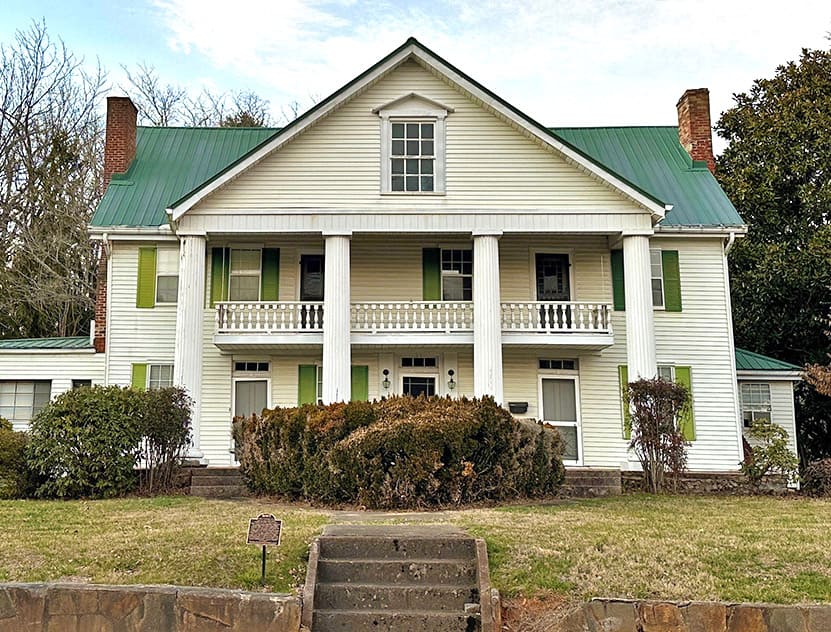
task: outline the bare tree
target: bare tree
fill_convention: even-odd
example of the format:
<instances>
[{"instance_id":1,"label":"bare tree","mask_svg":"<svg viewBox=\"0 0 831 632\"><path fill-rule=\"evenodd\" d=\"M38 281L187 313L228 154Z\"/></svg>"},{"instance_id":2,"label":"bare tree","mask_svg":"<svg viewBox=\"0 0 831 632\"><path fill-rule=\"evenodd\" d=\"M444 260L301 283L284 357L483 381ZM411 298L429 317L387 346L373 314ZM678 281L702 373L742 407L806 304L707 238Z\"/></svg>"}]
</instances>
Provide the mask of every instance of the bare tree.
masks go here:
<instances>
[{"instance_id":1,"label":"bare tree","mask_svg":"<svg viewBox=\"0 0 831 632\"><path fill-rule=\"evenodd\" d=\"M182 87L169 84L162 86L155 68L144 63L140 63L132 73L125 65L121 65L126 74L129 85L126 89L137 108L140 121L151 126L167 126L177 124L183 113L188 111L188 100L186 91Z\"/></svg>"},{"instance_id":2,"label":"bare tree","mask_svg":"<svg viewBox=\"0 0 831 632\"><path fill-rule=\"evenodd\" d=\"M0 259L0 337L82 334L92 314L96 254L86 235L86 226L100 197L103 127L96 106L101 102L106 74L99 66L90 73L84 69L83 60L75 57L60 40L51 40L44 22L33 22L28 29L16 31L13 43L0 46Z\"/></svg>"}]
</instances>

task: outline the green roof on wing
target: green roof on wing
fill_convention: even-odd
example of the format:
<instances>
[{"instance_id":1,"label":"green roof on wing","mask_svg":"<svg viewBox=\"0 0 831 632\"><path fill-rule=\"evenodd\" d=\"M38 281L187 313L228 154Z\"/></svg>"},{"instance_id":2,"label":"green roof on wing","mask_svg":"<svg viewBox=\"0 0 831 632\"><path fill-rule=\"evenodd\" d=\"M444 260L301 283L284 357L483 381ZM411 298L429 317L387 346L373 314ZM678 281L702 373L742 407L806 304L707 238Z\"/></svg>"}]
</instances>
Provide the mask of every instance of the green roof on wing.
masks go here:
<instances>
[{"instance_id":1,"label":"green roof on wing","mask_svg":"<svg viewBox=\"0 0 831 632\"><path fill-rule=\"evenodd\" d=\"M0 340L0 351L5 350L71 350L92 349L92 344L89 336L81 336L79 337L66 337L34 338L14 339Z\"/></svg>"},{"instance_id":2,"label":"green roof on wing","mask_svg":"<svg viewBox=\"0 0 831 632\"><path fill-rule=\"evenodd\" d=\"M735 348L736 368L737 371L801 371L801 367L796 365L792 364L742 349Z\"/></svg>"}]
</instances>

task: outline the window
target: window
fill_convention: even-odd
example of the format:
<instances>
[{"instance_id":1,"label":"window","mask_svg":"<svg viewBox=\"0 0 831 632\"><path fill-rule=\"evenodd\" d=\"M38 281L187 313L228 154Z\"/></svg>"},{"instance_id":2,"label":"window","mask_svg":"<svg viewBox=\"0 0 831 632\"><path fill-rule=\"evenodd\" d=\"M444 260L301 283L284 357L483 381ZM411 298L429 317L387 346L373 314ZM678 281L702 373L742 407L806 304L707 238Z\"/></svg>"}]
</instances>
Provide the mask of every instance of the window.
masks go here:
<instances>
[{"instance_id":1,"label":"window","mask_svg":"<svg viewBox=\"0 0 831 632\"><path fill-rule=\"evenodd\" d=\"M402 376L402 394L417 397L421 395L428 397L432 396L436 394L436 377L432 376Z\"/></svg>"},{"instance_id":2,"label":"window","mask_svg":"<svg viewBox=\"0 0 831 632\"><path fill-rule=\"evenodd\" d=\"M72 379L72 390L80 388L91 387L93 382L89 379Z\"/></svg>"},{"instance_id":3,"label":"window","mask_svg":"<svg viewBox=\"0 0 831 632\"><path fill-rule=\"evenodd\" d=\"M449 301L472 301L473 252L469 249L442 249L441 254L441 268L442 300Z\"/></svg>"},{"instance_id":4,"label":"window","mask_svg":"<svg viewBox=\"0 0 831 632\"><path fill-rule=\"evenodd\" d=\"M650 250L651 286L653 307L664 307L664 290L663 267L662 250Z\"/></svg>"},{"instance_id":5,"label":"window","mask_svg":"<svg viewBox=\"0 0 831 632\"><path fill-rule=\"evenodd\" d=\"M23 381L1 380L0 385L0 416L10 421L17 426L26 424L50 401L51 393L51 380Z\"/></svg>"},{"instance_id":6,"label":"window","mask_svg":"<svg viewBox=\"0 0 831 632\"><path fill-rule=\"evenodd\" d=\"M166 248L158 248L157 253L156 284L156 303L176 303L178 296L178 287L179 255L178 250Z\"/></svg>"},{"instance_id":7,"label":"window","mask_svg":"<svg viewBox=\"0 0 831 632\"><path fill-rule=\"evenodd\" d=\"M401 357L401 366L407 368L435 368L437 365L437 359L434 357Z\"/></svg>"},{"instance_id":8,"label":"window","mask_svg":"<svg viewBox=\"0 0 831 632\"><path fill-rule=\"evenodd\" d=\"M234 372L269 372L269 362L245 361L235 361L234 366Z\"/></svg>"},{"instance_id":9,"label":"window","mask_svg":"<svg viewBox=\"0 0 831 632\"><path fill-rule=\"evenodd\" d=\"M150 364L148 374L148 390L156 390L173 386L173 365Z\"/></svg>"},{"instance_id":10,"label":"window","mask_svg":"<svg viewBox=\"0 0 831 632\"><path fill-rule=\"evenodd\" d=\"M763 383L743 383L741 386L741 402L743 421L744 427L749 428L754 421L761 419L771 420L771 401L770 388L769 384Z\"/></svg>"},{"instance_id":11,"label":"window","mask_svg":"<svg viewBox=\"0 0 831 632\"><path fill-rule=\"evenodd\" d=\"M555 378L543 377L541 381L541 402L542 416L545 423L555 426L563 439L563 459L571 463L578 463L581 457L580 451L577 393L577 383L575 378Z\"/></svg>"},{"instance_id":12,"label":"window","mask_svg":"<svg viewBox=\"0 0 831 632\"><path fill-rule=\"evenodd\" d=\"M674 366L657 366L657 376L658 378L668 382L675 382Z\"/></svg>"},{"instance_id":13,"label":"window","mask_svg":"<svg viewBox=\"0 0 831 632\"><path fill-rule=\"evenodd\" d=\"M576 360L565 360L539 359L539 368L543 370L576 370L577 366Z\"/></svg>"},{"instance_id":14,"label":"window","mask_svg":"<svg viewBox=\"0 0 831 632\"><path fill-rule=\"evenodd\" d=\"M229 291L229 301L260 301L261 250L257 249L231 249L230 258Z\"/></svg>"},{"instance_id":15,"label":"window","mask_svg":"<svg viewBox=\"0 0 831 632\"><path fill-rule=\"evenodd\" d=\"M390 190L394 192L435 192L435 164L436 160L435 143L435 123L426 121L402 121L391 123L391 150L390 154L391 168L391 183Z\"/></svg>"}]
</instances>

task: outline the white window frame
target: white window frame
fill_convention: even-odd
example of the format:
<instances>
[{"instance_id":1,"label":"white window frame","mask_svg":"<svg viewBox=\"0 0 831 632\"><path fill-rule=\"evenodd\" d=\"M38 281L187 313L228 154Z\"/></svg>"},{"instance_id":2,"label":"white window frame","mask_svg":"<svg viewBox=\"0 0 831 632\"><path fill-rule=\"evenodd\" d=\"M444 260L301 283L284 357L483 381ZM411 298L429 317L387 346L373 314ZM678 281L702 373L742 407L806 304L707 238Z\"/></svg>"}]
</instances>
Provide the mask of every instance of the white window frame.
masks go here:
<instances>
[{"instance_id":1,"label":"white window frame","mask_svg":"<svg viewBox=\"0 0 831 632\"><path fill-rule=\"evenodd\" d=\"M751 426L745 425L745 412L751 413L751 423L756 420L756 413L767 413L767 418L773 422L772 407L772 394L770 384L765 382L742 382L739 386L739 395L741 412L742 426L744 430ZM751 409L746 408L744 395L745 387L763 387L767 392L767 409L763 410L761 405L755 405L751 404Z\"/></svg>"},{"instance_id":2,"label":"white window frame","mask_svg":"<svg viewBox=\"0 0 831 632\"><path fill-rule=\"evenodd\" d=\"M406 372L402 372L399 377L399 391L403 397L405 395L404 390L404 378L434 378L434 395L439 396L442 394L440 380L439 382L440 373L436 372L434 368L430 366L430 371L416 369L414 370L408 368Z\"/></svg>"},{"instance_id":3,"label":"white window frame","mask_svg":"<svg viewBox=\"0 0 831 632\"><path fill-rule=\"evenodd\" d=\"M372 111L380 116L381 134L381 174L380 193L386 195L423 196L444 195L446 191L446 118L453 110L425 97L412 93L401 97L386 105ZM391 172L392 122L399 123L434 123L434 190L430 192L414 191L392 191L391 180Z\"/></svg>"},{"instance_id":4,"label":"white window frame","mask_svg":"<svg viewBox=\"0 0 831 632\"><path fill-rule=\"evenodd\" d=\"M665 294L665 284L663 276L663 271L662 250L658 249L650 249L650 295L654 310L664 310L666 301ZM653 283L655 280L659 280L661 284L661 304L655 304L653 290ZM658 276L655 276L655 263L652 258L657 255L658 259L658 268L660 272Z\"/></svg>"},{"instance_id":5,"label":"white window frame","mask_svg":"<svg viewBox=\"0 0 831 632\"><path fill-rule=\"evenodd\" d=\"M24 430L31 422L35 415L47 405L52 400L52 394L53 380L34 379L4 379L0 381L4 383L10 383L14 385L14 389L12 393L12 403L11 407L13 412L19 407L17 406L18 386L22 383L33 383L32 400L29 419L23 419L13 416L7 419L12 423L15 430ZM35 392L36 384L44 384L48 385L49 391L49 396L42 406L35 410Z\"/></svg>"},{"instance_id":6,"label":"white window frame","mask_svg":"<svg viewBox=\"0 0 831 632\"><path fill-rule=\"evenodd\" d=\"M441 301L456 302L468 302L472 301L473 274L473 251L472 247L441 247L439 257L440 281L440 286ZM471 253L471 274L464 274L454 270L445 270L443 267L443 252L452 250L467 251ZM459 278L470 277L471 281L471 299L444 299L444 292L445 276Z\"/></svg>"},{"instance_id":7,"label":"white window frame","mask_svg":"<svg viewBox=\"0 0 831 632\"><path fill-rule=\"evenodd\" d=\"M245 303L256 302L260 301L260 297L262 292L262 248L252 246L246 247L244 246L230 247L228 270L228 297L231 302ZM254 299L240 300L231 297L231 282L234 276L241 277L251 277L255 274L250 270L234 272L234 253L241 251L256 251L259 255L258 259L259 263L256 273L258 281L257 288L257 297Z\"/></svg>"},{"instance_id":8,"label":"white window frame","mask_svg":"<svg viewBox=\"0 0 831 632\"><path fill-rule=\"evenodd\" d=\"M156 305L176 305L178 297L179 265L179 250L177 249L159 247L157 250L157 257L155 291L156 291L155 300ZM164 301L159 298L159 278L176 278L177 297L170 301Z\"/></svg>"},{"instance_id":9,"label":"white window frame","mask_svg":"<svg viewBox=\"0 0 831 632\"><path fill-rule=\"evenodd\" d=\"M147 363L146 382L145 386L146 390L158 390L162 388L173 387L173 381L174 365L170 362L153 362L151 363ZM153 377L152 379L153 368L158 368L159 370L163 367L170 367L170 384L166 386L158 386L155 388L152 387Z\"/></svg>"},{"instance_id":10,"label":"white window frame","mask_svg":"<svg viewBox=\"0 0 831 632\"><path fill-rule=\"evenodd\" d=\"M579 375L578 370L549 370L539 369L538 374L538 418L547 425L554 427L572 427L576 428L578 452L578 460L563 459L563 464L569 466L582 466L584 459L584 452L582 430L582 420ZM576 422L559 422L544 419L543 379L569 379L574 381L576 418Z\"/></svg>"},{"instance_id":11,"label":"white window frame","mask_svg":"<svg viewBox=\"0 0 831 632\"><path fill-rule=\"evenodd\" d=\"M661 371L663 370L669 372L669 382L675 383L676 379L675 370L675 365L663 365L659 364L656 368L657 369L657 373L656 377L661 377ZM665 375L663 379L666 379Z\"/></svg>"}]
</instances>

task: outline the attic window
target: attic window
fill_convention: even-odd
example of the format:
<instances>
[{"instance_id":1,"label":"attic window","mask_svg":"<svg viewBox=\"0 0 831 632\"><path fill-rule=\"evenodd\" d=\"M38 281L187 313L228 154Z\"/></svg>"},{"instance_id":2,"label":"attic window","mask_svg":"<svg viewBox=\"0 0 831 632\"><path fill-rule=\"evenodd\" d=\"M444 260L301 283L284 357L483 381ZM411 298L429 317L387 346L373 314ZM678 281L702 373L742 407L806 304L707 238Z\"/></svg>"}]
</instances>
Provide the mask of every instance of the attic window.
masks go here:
<instances>
[{"instance_id":1,"label":"attic window","mask_svg":"<svg viewBox=\"0 0 831 632\"><path fill-rule=\"evenodd\" d=\"M400 195L436 194L445 192L445 120L452 109L424 96L411 93L373 110L381 118L381 193Z\"/></svg>"}]
</instances>

